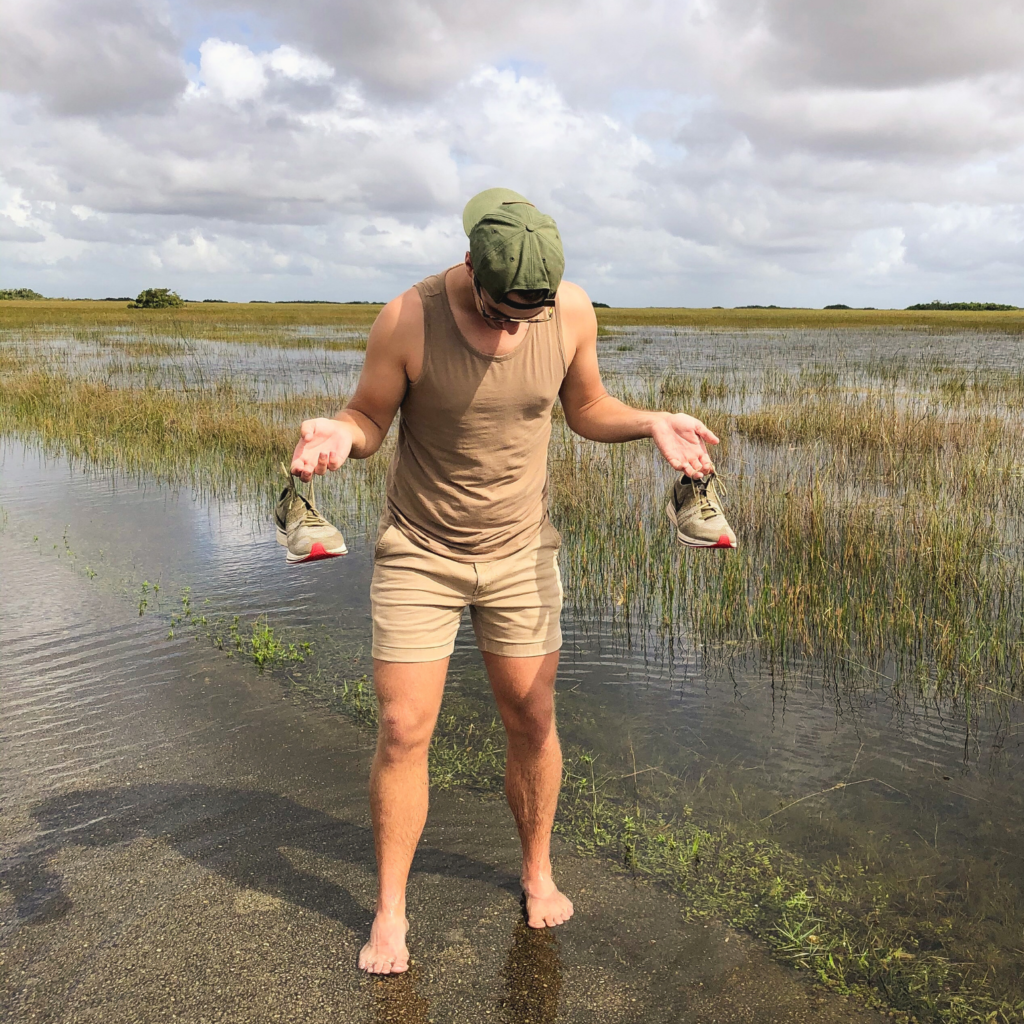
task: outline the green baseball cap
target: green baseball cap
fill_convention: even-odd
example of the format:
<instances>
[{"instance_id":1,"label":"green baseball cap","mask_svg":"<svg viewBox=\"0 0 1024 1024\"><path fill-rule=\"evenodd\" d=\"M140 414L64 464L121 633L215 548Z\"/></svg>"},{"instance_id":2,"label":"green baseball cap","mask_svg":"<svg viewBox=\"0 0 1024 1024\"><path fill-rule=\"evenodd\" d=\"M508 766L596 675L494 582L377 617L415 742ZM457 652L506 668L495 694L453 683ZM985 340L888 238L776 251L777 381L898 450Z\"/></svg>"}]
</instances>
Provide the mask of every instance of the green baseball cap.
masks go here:
<instances>
[{"instance_id":1,"label":"green baseball cap","mask_svg":"<svg viewBox=\"0 0 1024 1024\"><path fill-rule=\"evenodd\" d=\"M508 293L514 291L545 291L549 300L553 299L564 270L564 258L561 240L554 220L541 212L522 195L506 188L492 188L478 194L467 203L463 215L463 225L470 242L470 250L474 271L481 285L496 302L502 302Z\"/></svg>"}]
</instances>

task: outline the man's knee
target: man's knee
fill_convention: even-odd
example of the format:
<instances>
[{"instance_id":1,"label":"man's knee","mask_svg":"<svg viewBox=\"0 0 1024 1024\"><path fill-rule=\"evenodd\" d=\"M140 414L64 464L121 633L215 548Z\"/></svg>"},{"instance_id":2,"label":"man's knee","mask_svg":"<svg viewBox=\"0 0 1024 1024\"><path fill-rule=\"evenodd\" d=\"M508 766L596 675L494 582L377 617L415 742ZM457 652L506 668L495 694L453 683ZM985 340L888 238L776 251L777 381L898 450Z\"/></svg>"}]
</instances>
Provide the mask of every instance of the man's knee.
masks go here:
<instances>
[{"instance_id":1,"label":"man's knee","mask_svg":"<svg viewBox=\"0 0 1024 1024\"><path fill-rule=\"evenodd\" d=\"M422 712L417 709L409 709L389 703L379 709L378 724L378 750L386 758L395 760L427 756L434 725L434 716Z\"/></svg>"},{"instance_id":2,"label":"man's knee","mask_svg":"<svg viewBox=\"0 0 1024 1024\"><path fill-rule=\"evenodd\" d=\"M541 746L555 737L555 716L553 699L546 695L533 697L520 701L507 701L503 708L503 719L507 733L511 739L528 743L534 746Z\"/></svg>"}]
</instances>

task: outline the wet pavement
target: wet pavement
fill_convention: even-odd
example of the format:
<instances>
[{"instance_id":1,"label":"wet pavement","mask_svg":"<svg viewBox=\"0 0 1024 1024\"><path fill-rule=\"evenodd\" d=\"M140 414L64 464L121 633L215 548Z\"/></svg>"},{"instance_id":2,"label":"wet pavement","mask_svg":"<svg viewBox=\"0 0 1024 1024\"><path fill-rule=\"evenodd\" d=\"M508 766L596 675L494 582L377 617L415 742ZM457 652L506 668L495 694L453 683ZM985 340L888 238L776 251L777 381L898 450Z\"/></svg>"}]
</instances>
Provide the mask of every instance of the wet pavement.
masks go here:
<instances>
[{"instance_id":1,"label":"wet pavement","mask_svg":"<svg viewBox=\"0 0 1024 1024\"><path fill-rule=\"evenodd\" d=\"M354 960L368 930L373 896L373 856L365 789L373 737L334 714L289 702L273 677L190 638L166 638L167 620L138 613L132 600L100 586L56 556L28 545L19 530L0 531L0 567L5 595L0 621L0 1022L386 1022L725 1022L870 1021L878 1016L806 986L800 976L769 961L758 942L720 926L686 924L677 897L556 846L556 873L578 908L572 923L551 933L525 929L519 907L516 834L507 807L497 798L459 792L436 794L409 888L413 969L404 978L372 979L358 974Z\"/></svg>"}]
</instances>

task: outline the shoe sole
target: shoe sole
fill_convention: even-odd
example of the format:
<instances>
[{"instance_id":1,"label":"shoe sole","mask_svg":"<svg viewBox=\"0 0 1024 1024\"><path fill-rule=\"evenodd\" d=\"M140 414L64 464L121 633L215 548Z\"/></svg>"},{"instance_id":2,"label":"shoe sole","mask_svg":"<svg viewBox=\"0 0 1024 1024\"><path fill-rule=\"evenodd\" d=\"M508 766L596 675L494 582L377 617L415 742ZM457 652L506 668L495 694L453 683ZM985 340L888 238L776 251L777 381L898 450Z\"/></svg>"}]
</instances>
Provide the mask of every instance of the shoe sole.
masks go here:
<instances>
[{"instance_id":1,"label":"shoe sole","mask_svg":"<svg viewBox=\"0 0 1024 1024\"><path fill-rule=\"evenodd\" d=\"M328 551L321 542L315 542L311 547L310 552L305 555L297 555L289 551L286 560L288 564L300 564L306 562L344 556L348 553L347 545L339 550Z\"/></svg>"},{"instance_id":2,"label":"shoe sole","mask_svg":"<svg viewBox=\"0 0 1024 1024\"><path fill-rule=\"evenodd\" d=\"M291 564L298 564L304 562L344 556L348 553L347 546L343 546L341 550L327 551L322 543L316 542L312 546L308 555L296 555L289 552L285 561ZM276 532L276 540L279 545L287 548L287 532L279 525L275 524Z\"/></svg>"},{"instance_id":3,"label":"shoe sole","mask_svg":"<svg viewBox=\"0 0 1024 1024\"><path fill-rule=\"evenodd\" d=\"M666 513L671 523L676 529L676 541L683 546L700 549L734 549L738 546L725 534L720 535L717 541L709 542L692 541L683 537L678 531L677 520L673 506L670 502L666 507Z\"/></svg>"}]
</instances>

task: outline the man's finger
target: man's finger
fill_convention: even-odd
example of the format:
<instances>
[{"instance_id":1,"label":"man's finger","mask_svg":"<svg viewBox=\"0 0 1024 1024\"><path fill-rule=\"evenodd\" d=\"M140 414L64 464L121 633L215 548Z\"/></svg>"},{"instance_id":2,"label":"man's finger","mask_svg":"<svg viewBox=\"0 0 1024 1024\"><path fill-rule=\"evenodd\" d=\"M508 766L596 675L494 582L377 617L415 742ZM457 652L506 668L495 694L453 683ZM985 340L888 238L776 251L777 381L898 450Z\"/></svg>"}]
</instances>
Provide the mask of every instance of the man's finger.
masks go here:
<instances>
[{"instance_id":1,"label":"man's finger","mask_svg":"<svg viewBox=\"0 0 1024 1024\"><path fill-rule=\"evenodd\" d=\"M712 444L719 444L719 439L712 431L702 424L701 424L696 429L699 436L705 441Z\"/></svg>"}]
</instances>

